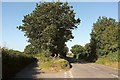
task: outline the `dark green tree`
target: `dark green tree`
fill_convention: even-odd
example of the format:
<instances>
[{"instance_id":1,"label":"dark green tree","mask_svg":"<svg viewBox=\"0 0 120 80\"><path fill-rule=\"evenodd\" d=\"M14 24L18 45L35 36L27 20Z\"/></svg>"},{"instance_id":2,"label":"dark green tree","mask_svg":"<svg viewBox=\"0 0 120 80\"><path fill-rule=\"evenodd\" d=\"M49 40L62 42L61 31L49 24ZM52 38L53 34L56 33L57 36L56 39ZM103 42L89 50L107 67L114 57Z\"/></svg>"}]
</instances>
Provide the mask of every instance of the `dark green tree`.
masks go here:
<instances>
[{"instance_id":1,"label":"dark green tree","mask_svg":"<svg viewBox=\"0 0 120 80\"><path fill-rule=\"evenodd\" d=\"M85 44L86 45L82 48L80 49L82 49L81 54L78 55L78 59L86 61L92 62L96 61L97 57L96 54L91 52L92 50L91 49L91 45L92 44L89 43Z\"/></svg>"},{"instance_id":2,"label":"dark green tree","mask_svg":"<svg viewBox=\"0 0 120 80\"><path fill-rule=\"evenodd\" d=\"M24 53L31 54L37 54L39 50L30 44L26 46L24 50Z\"/></svg>"},{"instance_id":3,"label":"dark green tree","mask_svg":"<svg viewBox=\"0 0 120 80\"><path fill-rule=\"evenodd\" d=\"M67 52L68 54L69 48L66 46L65 45L64 50L63 56L67 57L66 56Z\"/></svg>"},{"instance_id":4,"label":"dark green tree","mask_svg":"<svg viewBox=\"0 0 120 80\"><path fill-rule=\"evenodd\" d=\"M113 53L117 51L118 49L118 23L119 22L115 21L115 19L104 17L99 17L99 18L96 23L93 24L93 29L91 35L91 47L92 51L90 52L95 53L99 56L104 56L110 53Z\"/></svg>"},{"instance_id":5,"label":"dark green tree","mask_svg":"<svg viewBox=\"0 0 120 80\"><path fill-rule=\"evenodd\" d=\"M93 62L97 60L97 56L95 52L93 54L92 50L93 52L92 48L93 48L91 44L89 43L87 43L84 47L85 50L84 57L83 56L84 60L91 62Z\"/></svg>"},{"instance_id":6,"label":"dark green tree","mask_svg":"<svg viewBox=\"0 0 120 80\"><path fill-rule=\"evenodd\" d=\"M72 6L69 6L68 3L56 2L45 2L41 3L37 3L36 6L35 10L33 10L33 12L25 16L24 17L23 21L23 25L22 25L17 28L24 32L26 37L28 38L28 42L32 45L39 50L42 49L44 51L48 51L50 53L58 55L59 53L61 56L63 52L64 54L65 42L67 42L69 40L74 38L72 34L72 30L74 30L80 22L80 21L79 17L77 20L75 17L75 13L73 9L72 11Z\"/></svg>"},{"instance_id":7,"label":"dark green tree","mask_svg":"<svg viewBox=\"0 0 120 80\"><path fill-rule=\"evenodd\" d=\"M72 46L70 51L74 54L74 57L75 59L78 54L82 54L84 51L84 47L80 45L76 45Z\"/></svg>"},{"instance_id":8,"label":"dark green tree","mask_svg":"<svg viewBox=\"0 0 120 80\"><path fill-rule=\"evenodd\" d=\"M89 53L87 54L91 53L91 48L90 43L87 43L87 45L86 43L84 47L85 53Z\"/></svg>"}]
</instances>

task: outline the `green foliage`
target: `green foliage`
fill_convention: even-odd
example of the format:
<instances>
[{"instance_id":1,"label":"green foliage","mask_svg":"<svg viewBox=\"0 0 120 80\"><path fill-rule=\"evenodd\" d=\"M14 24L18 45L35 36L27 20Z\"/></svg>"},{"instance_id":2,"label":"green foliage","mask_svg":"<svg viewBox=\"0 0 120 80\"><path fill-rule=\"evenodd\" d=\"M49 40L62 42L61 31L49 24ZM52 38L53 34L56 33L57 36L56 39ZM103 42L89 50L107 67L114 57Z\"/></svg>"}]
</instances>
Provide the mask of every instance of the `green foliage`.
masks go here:
<instances>
[{"instance_id":1,"label":"green foliage","mask_svg":"<svg viewBox=\"0 0 120 80\"><path fill-rule=\"evenodd\" d=\"M32 47L32 44L30 44L26 46L24 50L24 53L29 54L37 54L39 51L37 47L36 49L33 45Z\"/></svg>"},{"instance_id":2,"label":"green foliage","mask_svg":"<svg viewBox=\"0 0 120 80\"><path fill-rule=\"evenodd\" d=\"M118 59L118 52L119 52L118 50L120 49L119 46L119 42L118 38L120 37L118 37L120 29L119 30L120 24L116 21L115 20L115 19L104 17L99 17L99 18L96 23L93 24L93 28L91 34L90 33L91 37L90 43L86 44L84 47L84 52L81 54L79 54L79 59L83 59L83 60L95 62L98 58L99 60L96 62L100 62L100 60L102 60L101 63L103 64L107 62L103 62L108 60L112 61L110 63L114 62L118 62L118 60L119 58L120 59L119 57ZM107 58L106 59L102 59L104 58L100 59L102 58L99 58L103 56ZM74 52L77 51L76 49Z\"/></svg>"},{"instance_id":3,"label":"green foliage","mask_svg":"<svg viewBox=\"0 0 120 80\"><path fill-rule=\"evenodd\" d=\"M85 48L80 45L75 45L71 47L71 52L76 56L78 54L82 54L84 50L84 49Z\"/></svg>"},{"instance_id":4,"label":"green foliage","mask_svg":"<svg viewBox=\"0 0 120 80\"><path fill-rule=\"evenodd\" d=\"M39 54L39 50L42 49L44 51L49 51L49 53L56 54L64 55L62 54L65 53L65 42L66 42L71 39L73 39L72 30L74 30L80 22L80 19L75 19L75 13L73 9L72 11L72 6L69 6L68 3L56 2L45 2L37 4L35 10L31 13L25 16L24 17L23 21L23 25L17 28L24 32L28 39L28 42L30 42L30 44L36 48L37 48Z\"/></svg>"},{"instance_id":5,"label":"green foliage","mask_svg":"<svg viewBox=\"0 0 120 80\"><path fill-rule=\"evenodd\" d=\"M66 46L65 46L63 51L64 52L60 54L64 57L66 57L67 52L68 54L69 48Z\"/></svg>"},{"instance_id":6,"label":"green foliage","mask_svg":"<svg viewBox=\"0 0 120 80\"><path fill-rule=\"evenodd\" d=\"M53 57L49 57L45 55L47 53L38 53L40 54L35 54L34 57L36 57L39 61L44 62L50 61L52 58Z\"/></svg>"},{"instance_id":7,"label":"green foliage","mask_svg":"<svg viewBox=\"0 0 120 80\"><path fill-rule=\"evenodd\" d=\"M74 54L72 53L67 53L67 55L65 56L73 58Z\"/></svg>"},{"instance_id":8,"label":"green foliage","mask_svg":"<svg viewBox=\"0 0 120 80\"><path fill-rule=\"evenodd\" d=\"M117 51L118 49L118 25L119 27L118 22L115 21L115 19L104 17L99 17L98 21L97 22L93 24L93 29L91 35L91 39L92 49L96 50L97 51L92 51L92 53L94 52L99 56L103 56L109 54L109 52L113 53Z\"/></svg>"},{"instance_id":9,"label":"green foliage","mask_svg":"<svg viewBox=\"0 0 120 80\"><path fill-rule=\"evenodd\" d=\"M73 57L77 59L82 59L88 61L95 61L97 57L95 53L91 53L91 44L89 43L87 43L84 47L80 45L76 45L72 46L71 52L75 55Z\"/></svg>"},{"instance_id":10,"label":"green foliage","mask_svg":"<svg viewBox=\"0 0 120 80\"><path fill-rule=\"evenodd\" d=\"M113 53L111 52L107 55L105 55L99 58L98 59L96 62L96 63L101 64L108 65L112 67L118 67L118 57L119 59L118 55L118 51L117 51Z\"/></svg>"},{"instance_id":11,"label":"green foliage","mask_svg":"<svg viewBox=\"0 0 120 80\"><path fill-rule=\"evenodd\" d=\"M118 55L118 51L114 52L115 53L111 52L107 55L107 59L108 57L110 61L114 62L118 62L118 57L119 59Z\"/></svg>"},{"instance_id":12,"label":"green foliage","mask_svg":"<svg viewBox=\"0 0 120 80\"><path fill-rule=\"evenodd\" d=\"M2 49L2 68L3 72L2 70L3 75L2 73L3 80L4 78L8 78L12 77L18 72L26 66L34 61L36 61L34 60L36 59L31 56L27 54L25 54L21 52L10 49L10 50L3 48Z\"/></svg>"},{"instance_id":13,"label":"green foliage","mask_svg":"<svg viewBox=\"0 0 120 80\"><path fill-rule=\"evenodd\" d=\"M119 68L118 63L118 61L113 62L109 57L104 57L106 56L99 58L98 59L95 63L104 65L116 68Z\"/></svg>"},{"instance_id":14,"label":"green foliage","mask_svg":"<svg viewBox=\"0 0 120 80\"><path fill-rule=\"evenodd\" d=\"M119 22L118 23L115 19L104 17L99 17L99 18L96 23L93 24L93 29L91 35L91 53L94 53L99 57L97 61L95 62L97 63L111 66L116 67L117 67L119 59L118 55L119 49L119 32L120 28L119 30L120 25Z\"/></svg>"},{"instance_id":15,"label":"green foliage","mask_svg":"<svg viewBox=\"0 0 120 80\"><path fill-rule=\"evenodd\" d=\"M81 54L79 54L79 59L88 60L92 60L94 58L91 58L91 50L90 43L87 43L84 47L84 52Z\"/></svg>"},{"instance_id":16,"label":"green foliage","mask_svg":"<svg viewBox=\"0 0 120 80\"><path fill-rule=\"evenodd\" d=\"M91 53L91 45L92 44L88 43L83 47L84 49L82 53L77 55L79 60L80 59L87 61L92 62L96 61L97 57L95 53Z\"/></svg>"},{"instance_id":17,"label":"green foliage","mask_svg":"<svg viewBox=\"0 0 120 80\"><path fill-rule=\"evenodd\" d=\"M68 61L64 59L59 59L54 61L54 65L57 67L60 67L62 69L66 69L70 68L70 65Z\"/></svg>"},{"instance_id":18,"label":"green foliage","mask_svg":"<svg viewBox=\"0 0 120 80\"><path fill-rule=\"evenodd\" d=\"M47 57L43 54L45 53L39 53L41 54L36 54L36 58L38 59L38 64L41 70L45 72L56 72L57 70L57 72L62 70L66 70L70 68L70 65L68 61L64 59L59 58Z\"/></svg>"}]
</instances>

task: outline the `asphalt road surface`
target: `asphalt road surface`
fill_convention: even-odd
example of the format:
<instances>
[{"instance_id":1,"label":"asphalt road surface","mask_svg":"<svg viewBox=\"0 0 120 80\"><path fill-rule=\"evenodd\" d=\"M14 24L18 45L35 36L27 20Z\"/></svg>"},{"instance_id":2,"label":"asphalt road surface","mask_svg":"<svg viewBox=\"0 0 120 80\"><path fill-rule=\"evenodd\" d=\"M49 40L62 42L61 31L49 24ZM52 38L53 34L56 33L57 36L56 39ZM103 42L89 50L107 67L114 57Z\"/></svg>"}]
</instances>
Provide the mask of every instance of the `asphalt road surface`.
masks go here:
<instances>
[{"instance_id":1,"label":"asphalt road surface","mask_svg":"<svg viewBox=\"0 0 120 80\"><path fill-rule=\"evenodd\" d=\"M16 74L15 78L118 78L118 70L116 69L110 68L112 67L107 67L102 65L91 63L70 63L72 64L72 68L70 70L66 71L64 71L56 73L47 73L41 72L41 71L37 65L36 63L33 63L31 64L22 70L18 73Z\"/></svg>"}]
</instances>

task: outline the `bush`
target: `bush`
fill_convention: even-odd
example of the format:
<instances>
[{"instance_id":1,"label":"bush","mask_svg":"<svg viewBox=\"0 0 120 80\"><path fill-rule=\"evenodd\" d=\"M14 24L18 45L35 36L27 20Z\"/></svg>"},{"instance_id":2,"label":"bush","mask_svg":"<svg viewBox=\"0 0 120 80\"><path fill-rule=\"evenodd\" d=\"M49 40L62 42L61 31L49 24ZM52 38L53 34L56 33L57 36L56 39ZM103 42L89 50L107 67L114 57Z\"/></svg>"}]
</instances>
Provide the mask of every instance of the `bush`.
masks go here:
<instances>
[{"instance_id":1,"label":"bush","mask_svg":"<svg viewBox=\"0 0 120 80\"><path fill-rule=\"evenodd\" d=\"M70 68L69 62L67 60L63 59L59 59L54 61L54 65L58 68L59 67L61 69L66 69Z\"/></svg>"},{"instance_id":2,"label":"bush","mask_svg":"<svg viewBox=\"0 0 120 80\"><path fill-rule=\"evenodd\" d=\"M41 54L37 54L36 57L38 60L38 64L41 70L43 70L45 72L57 72L63 70L63 69L66 70L70 68L70 65L68 61L64 59L58 58L60 57L55 58L51 57L45 57L43 53L39 53Z\"/></svg>"},{"instance_id":3,"label":"bush","mask_svg":"<svg viewBox=\"0 0 120 80\"><path fill-rule=\"evenodd\" d=\"M107 59L108 57L110 61L114 62L118 61L118 51L112 53L111 51L107 56Z\"/></svg>"},{"instance_id":4,"label":"bush","mask_svg":"<svg viewBox=\"0 0 120 80\"><path fill-rule=\"evenodd\" d=\"M18 51L5 49L3 47L2 52L2 68L3 72L2 70L3 75L2 73L3 80L5 78L11 78L12 77L18 72L26 66L31 63L36 59L31 56Z\"/></svg>"}]
</instances>

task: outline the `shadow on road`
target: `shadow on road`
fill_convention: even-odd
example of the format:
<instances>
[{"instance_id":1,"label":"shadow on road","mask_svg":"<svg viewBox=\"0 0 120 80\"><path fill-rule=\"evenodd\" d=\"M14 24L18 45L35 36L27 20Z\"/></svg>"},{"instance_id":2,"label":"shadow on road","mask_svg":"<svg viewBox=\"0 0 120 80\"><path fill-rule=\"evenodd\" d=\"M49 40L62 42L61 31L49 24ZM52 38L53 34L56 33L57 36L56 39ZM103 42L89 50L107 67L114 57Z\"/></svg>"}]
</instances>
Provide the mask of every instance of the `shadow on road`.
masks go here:
<instances>
[{"instance_id":1,"label":"shadow on road","mask_svg":"<svg viewBox=\"0 0 120 80\"><path fill-rule=\"evenodd\" d=\"M41 73L45 73L43 72L42 72L37 63L37 61L35 61L35 62L29 65L22 70L16 74L15 78L36 78L39 73L40 76Z\"/></svg>"},{"instance_id":2,"label":"shadow on road","mask_svg":"<svg viewBox=\"0 0 120 80\"><path fill-rule=\"evenodd\" d=\"M90 63L83 60L73 58L69 57L64 58L68 61L70 62L68 63L76 63L85 64Z\"/></svg>"}]
</instances>

